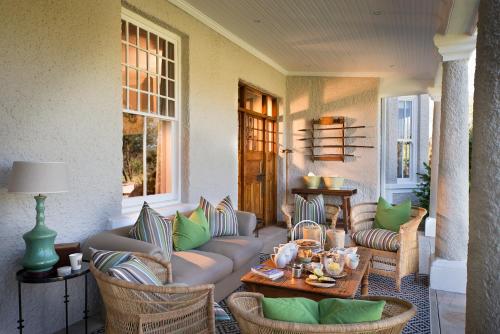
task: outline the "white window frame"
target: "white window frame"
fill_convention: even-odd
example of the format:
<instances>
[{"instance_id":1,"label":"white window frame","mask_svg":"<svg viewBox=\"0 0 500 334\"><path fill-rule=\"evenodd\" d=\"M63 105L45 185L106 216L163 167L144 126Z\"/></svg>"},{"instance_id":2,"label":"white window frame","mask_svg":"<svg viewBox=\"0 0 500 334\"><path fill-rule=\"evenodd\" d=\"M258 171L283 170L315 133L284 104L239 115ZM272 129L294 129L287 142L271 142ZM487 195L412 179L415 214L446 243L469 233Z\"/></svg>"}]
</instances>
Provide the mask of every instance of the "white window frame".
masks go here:
<instances>
[{"instance_id":1,"label":"white window frame","mask_svg":"<svg viewBox=\"0 0 500 334\"><path fill-rule=\"evenodd\" d=\"M127 9L122 8L121 14L121 18L135 25L164 38L174 44L175 54L174 68L175 68L174 80L175 94L175 117L156 115L152 116L150 113L125 109L121 108L121 113L127 113L139 115L157 119L171 121L172 137L176 141L172 146L172 176L174 180L172 183L172 192L167 194L161 194L140 196L128 198L122 197L122 214L125 214L139 211L144 201L147 201L151 207L156 208L163 207L169 205L180 203L181 197L181 148L182 128L180 124L181 117L181 70L180 66L181 62L181 40L179 36ZM143 157L145 166L146 156Z\"/></svg>"},{"instance_id":2,"label":"white window frame","mask_svg":"<svg viewBox=\"0 0 500 334\"><path fill-rule=\"evenodd\" d=\"M402 96L398 98L398 112L399 110L399 101L407 102L411 102L411 129L412 133L411 140L404 140L407 142L411 142L410 171L410 178L397 178L397 184L416 184L417 180L416 174L417 170L419 134L418 131L418 115L419 113L418 96ZM397 144L401 141L398 134ZM395 130L399 132L399 128Z\"/></svg>"}]
</instances>

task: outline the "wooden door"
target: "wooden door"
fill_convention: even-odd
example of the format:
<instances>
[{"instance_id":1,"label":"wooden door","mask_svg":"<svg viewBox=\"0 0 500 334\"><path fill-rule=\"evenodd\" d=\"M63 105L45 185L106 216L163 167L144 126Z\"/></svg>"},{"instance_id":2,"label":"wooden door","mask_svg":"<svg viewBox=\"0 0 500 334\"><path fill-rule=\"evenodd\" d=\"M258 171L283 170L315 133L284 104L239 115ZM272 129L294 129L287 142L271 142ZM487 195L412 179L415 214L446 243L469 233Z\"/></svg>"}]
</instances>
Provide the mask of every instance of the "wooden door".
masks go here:
<instances>
[{"instance_id":1,"label":"wooden door","mask_svg":"<svg viewBox=\"0 0 500 334\"><path fill-rule=\"evenodd\" d=\"M271 108L269 104L276 103L276 99L245 86L240 86L239 126L239 208L244 211L252 212L256 214L258 221L266 225L274 223L276 219L276 188L277 126L275 114L276 108Z\"/></svg>"}]
</instances>

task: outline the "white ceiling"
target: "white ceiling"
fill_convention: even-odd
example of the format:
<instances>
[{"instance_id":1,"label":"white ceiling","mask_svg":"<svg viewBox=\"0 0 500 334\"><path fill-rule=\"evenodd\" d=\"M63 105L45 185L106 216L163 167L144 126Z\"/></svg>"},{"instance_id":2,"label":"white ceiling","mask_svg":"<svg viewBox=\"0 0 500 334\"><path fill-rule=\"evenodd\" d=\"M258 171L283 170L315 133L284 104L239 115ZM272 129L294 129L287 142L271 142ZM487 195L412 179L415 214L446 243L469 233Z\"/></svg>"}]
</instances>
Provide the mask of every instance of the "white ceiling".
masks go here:
<instances>
[{"instance_id":1,"label":"white ceiling","mask_svg":"<svg viewBox=\"0 0 500 334\"><path fill-rule=\"evenodd\" d=\"M447 22L449 7L443 4L449 2L444 0L196 0L171 0L171 2L184 3L184 7L193 7L244 42L291 74L300 74L308 72L370 75L382 76L395 75L425 80L434 78L440 58L433 42L433 37Z\"/></svg>"}]
</instances>

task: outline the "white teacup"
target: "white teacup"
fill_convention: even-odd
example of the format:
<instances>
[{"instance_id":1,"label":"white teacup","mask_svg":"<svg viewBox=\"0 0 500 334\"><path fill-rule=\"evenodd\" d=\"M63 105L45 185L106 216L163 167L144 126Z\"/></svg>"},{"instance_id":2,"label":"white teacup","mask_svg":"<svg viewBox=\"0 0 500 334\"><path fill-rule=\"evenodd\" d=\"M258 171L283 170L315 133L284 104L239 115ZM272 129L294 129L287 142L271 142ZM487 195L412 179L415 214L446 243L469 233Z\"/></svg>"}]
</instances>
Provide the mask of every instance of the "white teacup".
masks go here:
<instances>
[{"instance_id":1,"label":"white teacup","mask_svg":"<svg viewBox=\"0 0 500 334\"><path fill-rule=\"evenodd\" d=\"M80 270L82 265L82 253L72 253L74 254L70 254L69 257L72 271L73 270Z\"/></svg>"}]
</instances>

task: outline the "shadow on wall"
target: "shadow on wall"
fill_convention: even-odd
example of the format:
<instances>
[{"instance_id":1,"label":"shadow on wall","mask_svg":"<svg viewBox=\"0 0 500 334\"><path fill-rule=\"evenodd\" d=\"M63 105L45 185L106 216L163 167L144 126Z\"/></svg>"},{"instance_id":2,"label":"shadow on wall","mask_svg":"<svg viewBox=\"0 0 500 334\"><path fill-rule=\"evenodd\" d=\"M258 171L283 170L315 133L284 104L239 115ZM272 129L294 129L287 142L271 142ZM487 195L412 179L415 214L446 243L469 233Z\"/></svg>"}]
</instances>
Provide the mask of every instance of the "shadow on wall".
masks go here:
<instances>
[{"instance_id":1,"label":"shadow on wall","mask_svg":"<svg viewBox=\"0 0 500 334\"><path fill-rule=\"evenodd\" d=\"M345 178L345 186L358 188L358 195L353 197L353 202L376 201L379 191L379 173L378 144L379 128L378 124L379 110L378 96L379 78L291 77L287 79L288 93L287 97L288 105L286 109L286 130L289 135L288 143L293 152L290 156L289 171L289 182L290 188L303 186L301 177L312 171L315 175L330 176L340 176ZM346 130L346 136L358 135L367 137L362 139L356 139L356 144L363 145L371 145L376 148L365 149L347 148L346 153L355 155L355 157L347 157L345 162L329 161L320 161L312 162L308 156L310 149L306 149L306 142L298 139L304 138L304 132L298 130L305 128L311 128L310 120L325 116L345 116L347 126L363 125L367 128ZM323 148L323 153L335 153ZM317 140L315 144L321 144L322 140ZM348 139L345 143L355 143Z\"/></svg>"}]
</instances>

